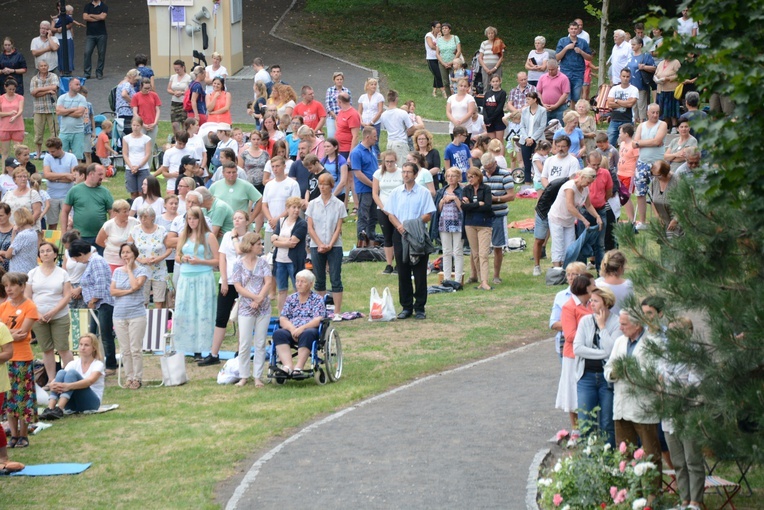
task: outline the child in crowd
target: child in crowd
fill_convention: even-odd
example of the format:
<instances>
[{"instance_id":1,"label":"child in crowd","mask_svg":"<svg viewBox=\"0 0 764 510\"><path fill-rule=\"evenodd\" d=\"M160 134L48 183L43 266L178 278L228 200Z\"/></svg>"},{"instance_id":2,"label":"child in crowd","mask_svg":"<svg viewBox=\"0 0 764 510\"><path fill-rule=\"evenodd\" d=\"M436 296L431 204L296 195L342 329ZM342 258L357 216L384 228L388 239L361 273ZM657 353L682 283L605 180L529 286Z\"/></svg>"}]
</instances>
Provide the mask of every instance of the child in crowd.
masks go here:
<instances>
[{"instance_id":1,"label":"child in crowd","mask_svg":"<svg viewBox=\"0 0 764 510\"><path fill-rule=\"evenodd\" d=\"M596 146L595 141L597 127L596 125L596 121L592 112L591 106L588 101L582 98L575 105L575 109L579 116L579 127L584 135L584 141L587 154L595 150Z\"/></svg>"},{"instance_id":2,"label":"child in crowd","mask_svg":"<svg viewBox=\"0 0 764 510\"><path fill-rule=\"evenodd\" d=\"M610 145L607 133L601 131L596 134L595 139L597 150L602 157L602 165L612 173L617 174L619 158L619 153L617 149L611 145Z\"/></svg>"},{"instance_id":3,"label":"child in crowd","mask_svg":"<svg viewBox=\"0 0 764 510\"><path fill-rule=\"evenodd\" d=\"M508 113L503 119L506 125L506 152L512 156L513 168L517 166L523 166L519 164L515 165L515 161L521 161L521 156L519 147L517 144L519 140L519 135L521 128L520 124L522 112L523 111L519 110L513 113Z\"/></svg>"},{"instance_id":4,"label":"child in crowd","mask_svg":"<svg viewBox=\"0 0 764 510\"><path fill-rule=\"evenodd\" d=\"M47 227L47 214L50 208L50 198L51 198L46 189L43 189L42 186L47 187L47 184L42 184L42 175L36 172L30 176L30 183L32 188L40 195L42 202L42 206L40 218L41 218L41 227L44 231ZM57 223L58 218L53 222Z\"/></svg>"},{"instance_id":5,"label":"child in crowd","mask_svg":"<svg viewBox=\"0 0 764 510\"><path fill-rule=\"evenodd\" d=\"M461 183L467 183L467 172L470 166L470 161L471 157L470 150L466 143L467 137L467 130L462 126L455 126L453 132L453 140L446 148L444 154L445 168L447 169L453 166L457 167L461 172Z\"/></svg>"},{"instance_id":6,"label":"child in crowd","mask_svg":"<svg viewBox=\"0 0 764 510\"><path fill-rule=\"evenodd\" d=\"M85 160L88 165L92 163L92 157L93 141L92 139L95 128L94 116L92 104L88 100L87 104L87 108L82 118L84 129L84 154ZM82 86L79 93L87 99L88 93L86 87Z\"/></svg>"},{"instance_id":7,"label":"child in crowd","mask_svg":"<svg viewBox=\"0 0 764 510\"><path fill-rule=\"evenodd\" d=\"M504 148L501 140L493 138L489 141L488 146L488 151L494 155L496 162L500 169L508 169L507 161L504 155Z\"/></svg>"},{"instance_id":8,"label":"child in crowd","mask_svg":"<svg viewBox=\"0 0 764 510\"><path fill-rule=\"evenodd\" d=\"M634 134L634 126L629 123L620 126L619 133L619 157L617 175L620 182L631 194L634 189L633 180L640 149L633 147L632 138ZM631 222L634 220L634 209L633 200L629 200L625 205L627 216Z\"/></svg>"},{"instance_id":9,"label":"child in crowd","mask_svg":"<svg viewBox=\"0 0 764 510\"><path fill-rule=\"evenodd\" d=\"M535 151L532 157L533 177L534 189L538 191L544 188L541 183L541 175L543 171L543 166L551 151L551 144L546 140L542 140L537 143Z\"/></svg>"},{"instance_id":10,"label":"child in crowd","mask_svg":"<svg viewBox=\"0 0 764 510\"><path fill-rule=\"evenodd\" d=\"M467 78L471 88L472 84L472 71L470 70L463 57L458 57L453 60L453 66L451 72L449 73L450 85L452 94L456 94L458 89L458 81L462 78Z\"/></svg>"},{"instance_id":11,"label":"child in crowd","mask_svg":"<svg viewBox=\"0 0 764 510\"><path fill-rule=\"evenodd\" d=\"M113 125L111 121L107 119L102 122L101 127L101 133L98 135L96 143L96 155L99 159L101 164L107 168L107 172L112 163L111 156L116 156L120 155L111 147L111 140L110 136Z\"/></svg>"},{"instance_id":12,"label":"child in crowd","mask_svg":"<svg viewBox=\"0 0 764 510\"><path fill-rule=\"evenodd\" d=\"M404 111L408 112L410 120L413 122L415 128L414 131L415 132L421 129L425 129L424 122L420 116L416 114L416 106L414 100L407 100L402 107ZM413 137L409 135L408 140L409 150L413 151L415 148Z\"/></svg>"},{"instance_id":13,"label":"child in crowd","mask_svg":"<svg viewBox=\"0 0 764 510\"><path fill-rule=\"evenodd\" d=\"M292 118L287 115L282 115L281 121L281 125L286 127L287 134L285 139L287 144L290 159L296 160L298 153L298 148L300 140L296 133L303 124L303 117L298 115Z\"/></svg>"},{"instance_id":14,"label":"child in crowd","mask_svg":"<svg viewBox=\"0 0 764 510\"><path fill-rule=\"evenodd\" d=\"M236 153L237 157L242 153L245 148L244 134L241 128L237 127L233 127L231 137L236 141L237 145Z\"/></svg>"},{"instance_id":15,"label":"child in crowd","mask_svg":"<svg viewBox=\"0 0 764 510\"><path fill-rule=\"evenodd\" d=\"M154 80L154 72L151 68L147 66L148 58L145 54L137 53L134 60L136 69L139 73L141 77L134 85L136 93L141 91L141 82L143 78L149 79L151 83L151 91L156 92Z\"/></svg>"},{"instance_id":16,"label":"child in crowd","mask_svg":"<svg viewBox=\"0 0 764 510\"><path fill-rule=\"evenodd\" d=\"M486 127L484 121L483 115L479 113L477 109L476 109L466 127L467 127L469 137L467 138L470 140L475 140L480 135L486 133Z\"/></svg>"}]
</instances>

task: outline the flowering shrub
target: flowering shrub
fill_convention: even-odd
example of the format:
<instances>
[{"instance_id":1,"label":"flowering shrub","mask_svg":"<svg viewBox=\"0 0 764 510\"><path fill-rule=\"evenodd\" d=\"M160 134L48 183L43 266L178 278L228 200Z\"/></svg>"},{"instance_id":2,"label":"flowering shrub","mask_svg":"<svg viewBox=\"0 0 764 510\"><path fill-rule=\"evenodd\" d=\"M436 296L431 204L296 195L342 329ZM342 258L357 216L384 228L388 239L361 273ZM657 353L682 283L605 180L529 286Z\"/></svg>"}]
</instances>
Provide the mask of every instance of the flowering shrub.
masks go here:
<instances>
[{"instance_id":1,"label":"flowering shrub","mask_svg":"<svg viewBox=\"0 0 764 510\"><path fill-rule=\"evenodd\" d=\"M538 480L539 494L539 507L545 510L589 510L593 509L644 510L663 508L659 498L652 501L651 505L647 506L648 498L658 492L655 478L659 476L656 464L650 461L650 457L641 449L636 450L622 442L617 450L612 449L608 443L594 435L590 435L586 439L581 441ZM562 442L568 435L562 431L558 435L558 442Z\"/></svg>"}]
</instances>

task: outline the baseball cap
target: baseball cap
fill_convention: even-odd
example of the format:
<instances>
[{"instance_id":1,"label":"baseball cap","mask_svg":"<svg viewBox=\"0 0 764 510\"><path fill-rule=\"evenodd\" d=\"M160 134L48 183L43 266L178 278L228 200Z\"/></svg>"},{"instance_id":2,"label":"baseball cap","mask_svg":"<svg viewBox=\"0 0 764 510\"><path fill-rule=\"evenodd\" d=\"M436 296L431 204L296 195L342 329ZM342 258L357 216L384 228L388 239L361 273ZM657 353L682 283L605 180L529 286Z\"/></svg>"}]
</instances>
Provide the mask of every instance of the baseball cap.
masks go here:
<instances>
[{"instance_id":1,"label":"baseball cap","mask_svg":"<svg viewBox=\"0 0 764 510\"><path fill-rule=\"evenodd\" d=\"M7 157L5 161L5 167L10 167L15 169L16 168L20 166L20 163L13 157Z\"/></svg>"},{"instance_id":2,"label":"baseball cap","mask_svg":"<svg viewBox=\"0 0 764 510\"><path fill-rule=\"evenodd\" d=\"M184 166L190 164L197 164L198 160L192 156L188 155L185 155L181 160L181 166Z\"/></svg>"}]
</instances>

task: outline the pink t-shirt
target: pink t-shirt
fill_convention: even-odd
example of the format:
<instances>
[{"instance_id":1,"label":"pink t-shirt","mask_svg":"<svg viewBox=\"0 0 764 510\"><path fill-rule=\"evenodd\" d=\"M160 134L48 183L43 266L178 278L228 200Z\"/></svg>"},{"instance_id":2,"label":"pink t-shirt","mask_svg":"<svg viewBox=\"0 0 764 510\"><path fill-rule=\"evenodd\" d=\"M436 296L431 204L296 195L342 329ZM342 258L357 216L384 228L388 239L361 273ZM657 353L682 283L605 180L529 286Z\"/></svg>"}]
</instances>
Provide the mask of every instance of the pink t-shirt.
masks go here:
<instances>
[{"instance_id":1,"label":"pink t-shirt","mask_svg":"<svg viewBox=\"0 0 764 510\"><path fill-rule=\"evenodd\" d=\"M0 111L7 112L15 110L18 111L23 100L22 96L15 93L13 99L10 99L7 94L4 94L0 96ZM0 117L0 131L24 131L23 115L19 115L12 123L10 120L11 116L6 116Z\"/></svg>"}]
</instances>

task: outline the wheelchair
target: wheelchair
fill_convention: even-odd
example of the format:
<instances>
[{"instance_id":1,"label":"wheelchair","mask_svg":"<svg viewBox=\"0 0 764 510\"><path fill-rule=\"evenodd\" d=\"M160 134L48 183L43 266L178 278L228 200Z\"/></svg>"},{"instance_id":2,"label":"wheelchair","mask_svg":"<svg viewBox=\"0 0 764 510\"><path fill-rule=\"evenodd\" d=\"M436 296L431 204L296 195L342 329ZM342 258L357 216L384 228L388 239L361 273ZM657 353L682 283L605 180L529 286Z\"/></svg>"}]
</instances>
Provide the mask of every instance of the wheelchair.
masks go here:
<instances>
[{"instance_id":1,"label":"wheelchair","mask_svg":"<svg viewBox=\"0 0 764 510\"><path fill-rule=\"evenodd\" d=\"M266 348L266 357L268 364L267 382L275 381L278 385L283 385L288 379L297 380L302 380L313 377L318 385L324 385L328 382L336 382L341 378L343 366L343 357L340 336L331 319L325 317L319 325L318 340L313 341L308 362L300 375L288 374L282 368L277 356L276 347L271 339ZM292 358L297 357L297 348L292 346Z\"/></svg>"}]
</instances>

